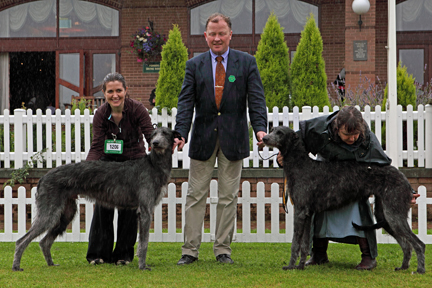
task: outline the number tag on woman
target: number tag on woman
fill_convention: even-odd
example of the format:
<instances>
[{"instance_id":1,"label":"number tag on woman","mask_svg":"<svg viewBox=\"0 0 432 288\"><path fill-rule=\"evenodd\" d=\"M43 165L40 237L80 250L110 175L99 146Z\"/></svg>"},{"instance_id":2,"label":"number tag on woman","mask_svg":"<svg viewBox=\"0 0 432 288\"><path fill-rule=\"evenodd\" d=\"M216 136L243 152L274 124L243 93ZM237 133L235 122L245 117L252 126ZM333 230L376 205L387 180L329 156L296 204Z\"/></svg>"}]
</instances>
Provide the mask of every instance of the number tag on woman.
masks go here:
<instances>
[{"instance_id":1,"label":"number tag on woman","mask_svg":"<svg viewBox=\"0 0 432 288\"><path fill-rule=\"evenodd\" d=\"M107 139L109 140L105 140L104 151L107 154L122 154L123 152L123 140L113 140Z\"/></svg>"}]
</instances>

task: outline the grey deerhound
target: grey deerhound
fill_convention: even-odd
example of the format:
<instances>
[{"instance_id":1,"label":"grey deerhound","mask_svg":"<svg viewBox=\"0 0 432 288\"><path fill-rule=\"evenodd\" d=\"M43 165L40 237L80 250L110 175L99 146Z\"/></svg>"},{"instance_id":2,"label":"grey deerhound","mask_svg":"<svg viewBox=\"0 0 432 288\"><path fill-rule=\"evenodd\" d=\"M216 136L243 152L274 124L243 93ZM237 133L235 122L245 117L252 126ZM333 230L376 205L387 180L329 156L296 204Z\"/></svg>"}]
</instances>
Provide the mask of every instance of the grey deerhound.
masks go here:
<instances>
[{"instance_id":1,"label":"grey deerhound","mask_svg":"<svg viewBox=\"0 0 432 288\"><path fill-rule=\"evenodd\" d=\"M283 269L304 269L307 254L308 256L312 214L341 207L349 203L375 195L375 207L374 212L379 225L361 227L356 225L356 227L366 229L382 227L397 240L403 251L404 256L402 266L394 270L408 270L412 247L417 254L417 273L425 273L425 245L411 230L407 222L407 215L409 211L412 197L412 189L406 177L399 170L392 166L383 166L353 161L342 161L324 162L316 161L310 158L299 135L289 128L280 126L276 128L262 139L267 146L278 148L282 154L284 171L287 179L288 191L294 205L294 234L291 249L291 258L289 264ZM299 265L295 266L299 253L301 251Z\"/></svg>"},{"instance_id":2,"label":"grey deerhound","mask_svg":"<svg viewBox=\"0 0 432 288\"><path fill-rule=\"evenodd\" d=\"M47 230L46 235L39 244L48 265L54 266L50 250L55 239L65 231L68 225L73 219L77 210L76 200L78 195L97 201L106 207L114 207L126 209L131 208L138 208L139 226L139 238L138 253L140 269L150 270L146 265L146 259L149 237L149 232L154 208L161 200L166 191L172 166L172 149L175 138L180 137L179 133L168 128L157 128L152 134L150 143L151 153L147 156L140 159L120 162L87 161L61 166L51 170L39 180L36 198L37 213L36 218L28 232L17 241L12 270L21 272L20 263L22 254L31 241Z\"/></svg>"}]
</instances>

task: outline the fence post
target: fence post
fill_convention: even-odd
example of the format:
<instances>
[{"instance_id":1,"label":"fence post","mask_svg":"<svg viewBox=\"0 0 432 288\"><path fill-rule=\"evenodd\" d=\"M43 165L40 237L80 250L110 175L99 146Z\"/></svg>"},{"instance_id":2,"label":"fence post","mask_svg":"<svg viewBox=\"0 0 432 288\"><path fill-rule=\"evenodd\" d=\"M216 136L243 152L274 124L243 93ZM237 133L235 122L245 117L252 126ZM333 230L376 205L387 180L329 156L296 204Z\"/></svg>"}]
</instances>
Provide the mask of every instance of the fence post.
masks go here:
<instances>
[{"instance_id":1,"label":"fence post","mask_svg":"<svg viewBox=\"0 0 432 288\"><path fill-rule=\"evenodd\" d=\"M312 110L311 106L303 106L302 108L301 117L300 121L304 120L308 120L312 118L312 115L311 110Z\"/></svg>"},{"instance_id":2,"label":"fence post","mask_svg":"<svg viewBox=\"0 0 432 288\"><path fill-rule=\"evenodd\" d=\"M15 136L14 145L14 157L15 155L14 167L15 169L22 168L23 166L23 154L25 145L23 137L23 115L24 117L26 111L23 109L15 109L14 112L14 138Z\"/></svg>"},{"instance_id":3,"label":"fence post","mask_svg":"<svg viewBox=\"0 0 432 288\"><path fill-rule=\"evenodd\" d=\"M425 168L432 168L432 116L432 105L428 104L425 107L425 132L425 153L426 151L425 160Z\"/></svg>"}]
</instances>

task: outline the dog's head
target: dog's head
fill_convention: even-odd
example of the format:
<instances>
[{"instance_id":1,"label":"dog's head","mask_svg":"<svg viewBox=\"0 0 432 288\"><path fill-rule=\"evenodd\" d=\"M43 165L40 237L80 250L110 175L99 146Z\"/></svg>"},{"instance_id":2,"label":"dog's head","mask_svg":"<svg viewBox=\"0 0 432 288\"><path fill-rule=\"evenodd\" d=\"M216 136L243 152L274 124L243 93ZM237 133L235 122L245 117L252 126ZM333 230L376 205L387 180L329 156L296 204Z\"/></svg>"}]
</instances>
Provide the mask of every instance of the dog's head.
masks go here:
<instances>
[{"instance_id":1,"label":"dog's head","mask_svg":"<svg viewBox=\"0 0 432 288\"><path fill-rule=\"evenodd\" d=\"M270 147L274 147L281 151L282 153L294 145L295 141L298 141L299 137L297 133L292 130L291 128L283 126L278 126L273 128L270 132L270 133L263 137L263 141L265 145Z\"/></svg>"},{"instance_id":2,"label":"dog's head","mask_svg":"<svg viewBox=\"0 0 432 288\"><path fill-rule=\"evenodd\" d=\"M151 135L150 146L151 151L155 152L156 153L165 153L167 150L172 151L173 143L174 145L175 138L181 139L181 137L180 133L176 131L166 127L158 127L153 131Z\"/></svg>"}]
</instances>

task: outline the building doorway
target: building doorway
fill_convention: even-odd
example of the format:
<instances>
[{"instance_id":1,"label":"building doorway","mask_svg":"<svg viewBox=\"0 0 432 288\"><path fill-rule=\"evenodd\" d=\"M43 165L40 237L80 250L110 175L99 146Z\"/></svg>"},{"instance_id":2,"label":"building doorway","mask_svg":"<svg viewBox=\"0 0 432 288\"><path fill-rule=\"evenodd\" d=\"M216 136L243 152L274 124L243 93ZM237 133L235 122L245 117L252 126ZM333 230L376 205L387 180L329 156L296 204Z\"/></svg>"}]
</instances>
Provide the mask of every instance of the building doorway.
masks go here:
<instances>
[{"instance_id":1,"label":"building doorway","mask_svg":"<svg viewBox=\"0 0 432 288\"><path fill-rule=\"evenodd\" d=\"M10 61L10 110L21 108L32 109L34 113L37 109L41 109L45 113L48 106L55 106L56 63L55 62L56 56L55 52L13 52L9 53Z\"/></svg>"}]
</instances>

